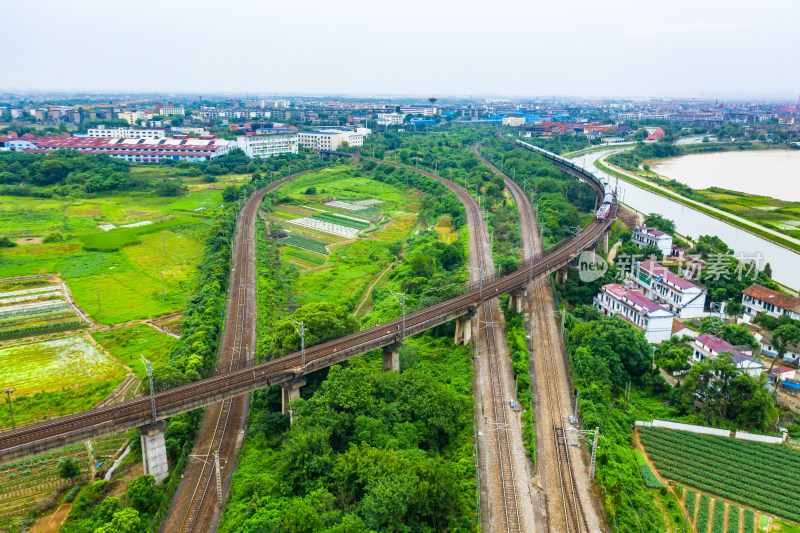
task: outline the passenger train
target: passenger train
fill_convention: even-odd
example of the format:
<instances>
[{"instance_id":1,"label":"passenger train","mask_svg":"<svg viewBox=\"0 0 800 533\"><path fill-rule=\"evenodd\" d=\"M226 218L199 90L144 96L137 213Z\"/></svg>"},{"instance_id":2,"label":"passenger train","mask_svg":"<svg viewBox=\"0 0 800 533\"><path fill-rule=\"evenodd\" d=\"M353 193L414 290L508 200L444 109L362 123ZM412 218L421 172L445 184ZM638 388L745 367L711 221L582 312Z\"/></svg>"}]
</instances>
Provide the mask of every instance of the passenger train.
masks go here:
<instances>
[{"instance_id":1,"label":"passenger train","mask_svg":"<svg viewBox=\"0 0 800 533\"><path fill-rule=\"evenodd\" d=\"M515 140L516 144L532 151L537 152L561 165L569 167L579 172L583 175L592 180L602 188L604 197L602 203L596 212L596 222L601 223L605 221L609 214L612 206L616 199L614 190L609 183L608 178L596 172L586 169L559 155L519 140Z\"/></svg>"}]
</instances>

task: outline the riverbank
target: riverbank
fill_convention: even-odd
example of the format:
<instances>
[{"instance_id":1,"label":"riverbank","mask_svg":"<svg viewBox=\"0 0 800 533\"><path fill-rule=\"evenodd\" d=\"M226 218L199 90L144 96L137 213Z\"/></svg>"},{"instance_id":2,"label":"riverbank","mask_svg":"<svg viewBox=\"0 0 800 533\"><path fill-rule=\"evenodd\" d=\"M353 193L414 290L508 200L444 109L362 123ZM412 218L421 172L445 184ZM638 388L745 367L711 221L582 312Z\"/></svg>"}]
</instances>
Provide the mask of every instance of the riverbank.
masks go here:
<instances>
[{"instance_id":1,"label":"riverbank","mask_svg":"<svg viewBox=\"0 0 800 533\"><path fill-rule=\"evenodd\" d=\"M800 253L800 240L763 226L745 218L687 197L612 164L606 160L612 153L597 159L593 164L598 168L610 174L656 194L663 196L683 205L702 212L707 215L755 235L796 253Z\"/></svg>"}]
</instances>

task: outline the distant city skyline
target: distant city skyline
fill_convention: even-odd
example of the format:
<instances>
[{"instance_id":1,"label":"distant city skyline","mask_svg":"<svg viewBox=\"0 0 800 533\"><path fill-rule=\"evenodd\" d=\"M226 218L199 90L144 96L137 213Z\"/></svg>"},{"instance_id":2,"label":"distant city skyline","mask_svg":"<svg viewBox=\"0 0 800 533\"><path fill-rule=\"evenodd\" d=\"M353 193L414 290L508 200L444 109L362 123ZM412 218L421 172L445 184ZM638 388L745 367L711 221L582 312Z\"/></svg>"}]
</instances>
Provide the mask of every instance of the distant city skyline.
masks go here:
<instances>
[{"instance_id":1,"label":"distant city skyline","mask_svg":"<svg viewBox=\"0 0 800 533\"><path fill-rule=\"evenodd\" d=\"M773 0L758 5L742 0L673 1L667 6L628 0L586 1L549 3L509 0L493 3L471 0L432 2L409 0L398 7L357 0L333 3L316 0L279 4L232 0L222 4L205 0L139 1L135 7L96 0L66 3L50 0L5 4L0 29L6 44L0 76L0 91L79 91L129 93L206 93L388 97L486 97L635 98L760 99L797 101L800 80L791 33L780 30L780 21L800 20L800 2Z\"/></svg>"}]
</instances>

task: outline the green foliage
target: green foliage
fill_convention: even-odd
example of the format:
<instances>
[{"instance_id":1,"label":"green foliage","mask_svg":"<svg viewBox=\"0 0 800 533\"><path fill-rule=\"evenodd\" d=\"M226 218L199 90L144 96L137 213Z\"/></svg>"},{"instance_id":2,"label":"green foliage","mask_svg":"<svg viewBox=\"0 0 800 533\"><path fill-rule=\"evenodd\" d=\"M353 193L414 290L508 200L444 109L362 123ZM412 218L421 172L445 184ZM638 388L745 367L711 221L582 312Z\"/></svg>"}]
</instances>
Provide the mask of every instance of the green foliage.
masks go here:
<instances>
[{"instance_id":1,"label":"green foliage","mask_svg":"<svg viewBox=\"0 0 800 533\"><path fill-rule=\"evenodd\" d=\"M777 418L779 413L772 396L765 386L767 377L763 375L756 378L744 372L732 359L730 354L723 352L718 357L712 358L693 364L682 385L675 390L671 402L685 413L697 410L698 417L705 423L712 423L721 419L733 420L745 427L764 430L771 426ZM698 407L698 397L701 403Z\"/></svg>"},{"instance_id":2,"label":"green foliage","mask_svg":"<svg viewBox=\"0 0 800 533\"><path fill-rule=\"evenodd\" d=\"M76 459L65 457L58 461L57 467L59 471L59 475L62 479L71 480L81 474L80 462Z\"/></svg>"},{"instance_id":3,"label":"green foliage","mask_svg":"<svg viewBox=\"0 0 800 533\"><path fill-rule=\"evenodd\" d=\"M517 378L517 399L528 416L523 418L523 440L526 450L526 454L535 465L536 459L535 426L534 413L531 403L532 398L531 389L530 362L525 329L522 315L508 310L506 306L502 306L506 321L505 326L508 346L512 361L512 369Z\"/></svg>"},{"instance_id":4,"label":"green foliage","mask_svg":"<svg viewBox=\"0 0 800 533\"><path fill-rule=\"evenodd\" d=\"M792 449L770 444L656 428L640 428L640 435L649 455L662 475L722 497L797 521L800 517L796 503L800 495L800 488L786 481L800 476L800 454Z\"/></svg>"},{"instance_id":5,"label":"green foliage","mask_svg":"<svg viewBox=\"0 0 800 533\"><path fill-rule=\"evenodd\" d=\"M108 253L119 251L122 247L141 243L140 237L145 234L154 233L169 228L173 228L187 224L191 220L181 217L175 217L167 220L150 224L134 227L113 229L107 232L93 233L81 236L77 239L83 243L83 249L87 251L95 251Z\"/></svg>"},{"instance_id":6,"label":"green foliage","mask_svg":"<svg viewBox=\"0 0 800 533\"><path fill-rule=\"evenodd\" d=\"M609 162L626 169L635 172L639 170L639 165L646 159L672 157L681 155L684 152L682 147L669 143L639 143L635 149L621 152L613 155L608 158ZM641 139L643 129L637 132L638 140Z\"/></svg>"}]
</instances>

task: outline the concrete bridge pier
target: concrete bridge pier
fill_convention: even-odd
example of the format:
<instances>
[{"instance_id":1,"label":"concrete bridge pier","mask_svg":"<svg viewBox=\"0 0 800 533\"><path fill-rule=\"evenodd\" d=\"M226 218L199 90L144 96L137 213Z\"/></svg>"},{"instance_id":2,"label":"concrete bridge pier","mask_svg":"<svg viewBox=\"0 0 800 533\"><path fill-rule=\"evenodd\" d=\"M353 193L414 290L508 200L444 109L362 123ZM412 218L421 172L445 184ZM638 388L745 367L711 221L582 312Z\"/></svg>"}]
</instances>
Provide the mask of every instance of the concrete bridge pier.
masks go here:
<instances>
[{"instance_id":1,"label":"concrete bridge pier","mask_svg":"<svg viewBox=\"0 0 800 533\"><path fill-rule=\"evenodd\" d=\"M517 313L522 313L523 300L525 292L524 288L509 293L508 310L515 309Z\"/></svg>"},{"instance_id":2,"label":"concrete bridge pier","mask_svg":"<svg viewBox=\"0 0 800 533\"><path fill-rule=\"evenodd\" d=\"M398 343L397 343L382 347L383 358L382 365L382 369L384 372L393 371L400 371L399 356L399 351L402 345Z\"/></svg>"},{"instance_id":3,"label":"concrete bridge pier","mask_svg":"<svg viewBox=\"0 0 800 533\"><path fill-rule=\"evenodd\" d=\"M156 483L160 483L169 475L167 454L165 444L164 432L166 428L165 422L161 421L154 428L149 425L139 428L144 471L145 475L153 475Z\"/></svg>"},{"instance_id":4,"label":"concrete bridge pier","mask_svg":"<svg viewBox=\"0 0 800 533\"><path fill-rule=\"evenodd\" d=\"M290 424L293 423L293 414L288 405L293 401L300 398L300 388L306 384L306 381L302 378L300 378L283 384L282 387L282 414L290 416Z\"/></svg>"},{"instance_id":5,"label":"concrete bridge pier","mask_svg":"<svg viewBox=\"0 0 800 533\"><path fill-rule=\"evenodd\" d=\"M604 254L607 256L609 252L609 231L605 231L607 232L604 232Z\"/></svg>"},{"instance_id":6,"label":"concrete bridge pier","mask_svg":"<svg viewBox=\"0 0 800 533\"><path fill-rule=\"evenodd\" d=\"M475 314L474 309L467 314L456 319L456 328L454 341L455 345L466 345L471 341L472 333L472 320Z\"/></svg>"}]
</instances>

